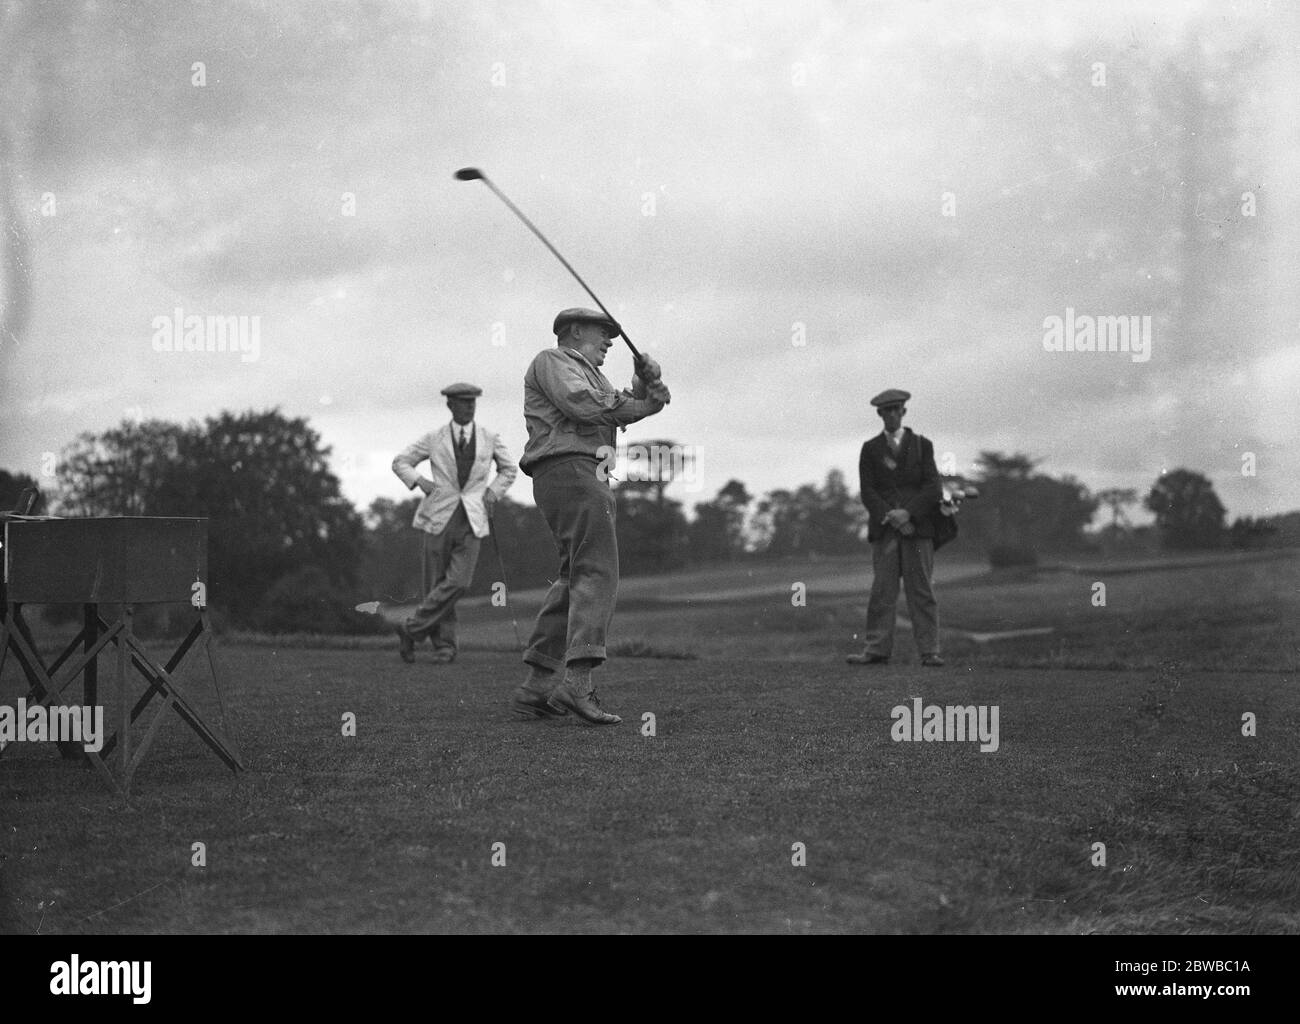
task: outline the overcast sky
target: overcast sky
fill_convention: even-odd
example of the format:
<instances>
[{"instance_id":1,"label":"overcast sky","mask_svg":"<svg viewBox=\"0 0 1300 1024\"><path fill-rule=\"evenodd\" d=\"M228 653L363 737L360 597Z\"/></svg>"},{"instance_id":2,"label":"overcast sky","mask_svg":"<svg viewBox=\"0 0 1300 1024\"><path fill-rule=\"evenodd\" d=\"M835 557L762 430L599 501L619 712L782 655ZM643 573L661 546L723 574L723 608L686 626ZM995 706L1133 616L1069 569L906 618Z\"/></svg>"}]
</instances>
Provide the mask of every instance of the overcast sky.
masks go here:
<instances>
[{"instance_id":1,"label":"overcast sky","mask_svg":"<svg viewBox=\"0 0 1300 1024\"><path fill-rule=\"evenodd\" d=\"M913 391L907 422L966 470L980 449L1025 452L1093 487L1148 487L1162 470L1185 466L1208 475L1233 516L1300 509L1300 290L1300 68L1298 18L1282 4L398 3L6 4L11 173L31 245L31 317L22 339L0 351L0 467L41 476L43 454L133 416L183 421L250 407L307 416L332 448L346 494L359 505L407 493L388 466L398 449L449 418L439 388L464 379L484 388L477 419L523 451L522 376L561 307L591 304L578 285L483 185L452 180L456 167L478 165L534 220L663 368L674 402L625 438L668 438L698 446L702 478L688 505L739 477L754 494L846 473L855 491L857 449L880 425L866 399L889 386ZM1121 352L1046 352L1044 321L1075 315L1151 317L1150 359ZM258 355L155 351L155 318L184 315L260 317ZM626 384L631 358L616 348L605 369ZM511 497L532 501L522 476Z\"/></svg>"}]
</instances>

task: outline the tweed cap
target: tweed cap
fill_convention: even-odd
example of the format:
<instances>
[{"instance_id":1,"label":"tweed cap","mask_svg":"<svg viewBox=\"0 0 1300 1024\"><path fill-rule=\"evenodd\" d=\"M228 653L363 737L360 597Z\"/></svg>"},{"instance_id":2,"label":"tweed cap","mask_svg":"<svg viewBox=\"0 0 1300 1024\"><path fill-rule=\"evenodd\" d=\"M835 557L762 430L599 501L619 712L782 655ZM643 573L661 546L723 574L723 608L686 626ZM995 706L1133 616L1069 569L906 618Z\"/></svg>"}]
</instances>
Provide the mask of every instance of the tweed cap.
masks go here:
<instances>
[{"instance_id":1,"label":"tweed cap","mask_svg":"<svg viewBox=\"0 0 1300 1024\"><path fill-rule=\"evenodd\" d=\"M870 400L870 404L877 407L892 405L902 404L911 398L911 393L898 389L887 389L874 397Z\"/></svg>"},{"instance_id":2,"label":"tweed cap","mask_svg":"<svg viewBox=\"0 0 1300 1024\"><path fill-rule=\"evenodd\" d=\"M559 335L569 324L577 322L586 322L604 324L610 328L612 339L621 336L621 328L618 323L601 312L583 308L570 308L561 311L555 318L553 326L553 333Z\"/></svg>"}]
</instances>

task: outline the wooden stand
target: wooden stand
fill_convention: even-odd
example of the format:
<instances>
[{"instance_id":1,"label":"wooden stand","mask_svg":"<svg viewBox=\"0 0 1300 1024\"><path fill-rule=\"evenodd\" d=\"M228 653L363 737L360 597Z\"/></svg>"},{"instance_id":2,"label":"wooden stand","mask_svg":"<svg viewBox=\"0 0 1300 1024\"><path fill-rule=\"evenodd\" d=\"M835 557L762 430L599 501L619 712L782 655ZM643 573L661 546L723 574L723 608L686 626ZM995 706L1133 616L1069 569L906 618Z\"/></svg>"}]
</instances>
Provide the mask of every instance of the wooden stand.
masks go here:
<instances>
[{"instance_id":1,"label":"wooden stand","mask_svg":"<svg viewBox=\"0 0 1300 1024\"><path fill-rule=\"evenodd\" d=\"M212 651L214 640L206 607L207 519L119 517L98 519L7 519L4 524L3 621L0 625L0 672L10 650L28 681L27 703L50 707L78 674L83 676L85 707L99 704L98 657L111 644L116 648L116 707L105 709L105 719L116 723L99 752L83 752L76 743L59 743L65 758L86 757L113 790L129 795L132 776L149 750L169 709L174 711L233 772L244 768L234 741L206 721L176 682L200 652L205 653L225 728L218 669ZM138 604L185 602L197 617L187 636L161 665L134 635L133 620ZM42 660L21 608L23 604L81 603L84 621L80 632L48 667ZM156 696L163 703L135 746L131 729ZM132 667L147 685L143 693L132 705L128 683ZM117 605L121 611L111 623L100 615L101 604Z\"/></svg>"}]
</instances>

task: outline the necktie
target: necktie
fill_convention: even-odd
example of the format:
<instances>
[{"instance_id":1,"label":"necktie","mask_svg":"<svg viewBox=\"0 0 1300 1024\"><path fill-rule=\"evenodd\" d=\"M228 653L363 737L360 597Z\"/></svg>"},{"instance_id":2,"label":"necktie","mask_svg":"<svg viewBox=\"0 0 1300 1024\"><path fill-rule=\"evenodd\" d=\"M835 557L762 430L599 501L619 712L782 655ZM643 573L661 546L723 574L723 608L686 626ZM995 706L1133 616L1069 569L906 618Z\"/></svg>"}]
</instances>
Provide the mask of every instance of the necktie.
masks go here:
<instances>
[{"instance_id":1,"label":"necktie","mask_svg":"<svg viewBox=\"0 0 1300 1024\"><path fill-rule=\"evenodd\" d=\"M887 442L891 455L896 456L898 455L900 448L898 441L891 435L887 435Z\"/></svg>"},{"instance_id":2,"label":"necktie","mask_svg":"<svg viewBox=\"0 0 1300 1024\"><path fill-rule=\"evenodd\" d=\"M458 451L463 452L467 443L467 432L462 428L458 435L457 445Z\"/></svg>"}]
</instances>

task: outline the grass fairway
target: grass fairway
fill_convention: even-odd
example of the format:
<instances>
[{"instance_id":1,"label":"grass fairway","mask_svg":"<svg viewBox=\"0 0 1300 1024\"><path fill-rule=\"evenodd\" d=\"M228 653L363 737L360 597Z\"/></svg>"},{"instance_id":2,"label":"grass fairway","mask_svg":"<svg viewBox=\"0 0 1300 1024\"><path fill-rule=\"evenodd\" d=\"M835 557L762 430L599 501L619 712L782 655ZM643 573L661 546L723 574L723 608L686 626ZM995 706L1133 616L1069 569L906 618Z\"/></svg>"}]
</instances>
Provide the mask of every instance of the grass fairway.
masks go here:
<instances>
[{"instance_id":1,"label":"grass fairway","mask_svg":"<svg viewBox=\"0 0 1300 1024\"><path fill-rule=\"evenodd\" d=\"M1181 607L1216 641L1150 666L1126 658L1120 608L1089 609L1084 575L1061 583L1061 601L1082 587L1085 611L1055 619L1075 640L1078 664L1051 666L1052 637L1027 647L966 651L936 671L906 663L861 670L841 661L864 595L832 591L792 613L787 582L772 596L725 593L717 603L666 597L630 607L619 628L661 644L702 647L698 660L614 659L604 671L603 701L626 720L612 729L512 718L505 705L522 669L508 647L511 627L484 608L465 610L467 633L483 632L452 666L403 665L387 640L348 649L223 645L231 721L251 771L234 778L174 719L139 772L129 806L109 795L95 776L38 744L15 744L0 760L0 929L24 932L647 932L1300 932L1300 698L1296 686L1293 618L1268 634L1292 662L1251 670L1261 626L1199 597L1196 587L1164 585L1152 574L1146 611L1182 635ZM891 709L916 697L928 703L999 706L1000 749L981 754L976 743L893 742ZM1048 588L1029 604L1016 588L1041 584L983 580L939 591L945 611L982 588L990 622L1021 606L1020 624L1055 615ZM1240 567L1253 582L1242 600L1295 602L1294 562ZM19 695L12 665L0 685L3 702ZM192 843L206 843L207 867L191 867ZM1241 736L1243 712L1257 715L1258 736ZM1226 569L1200 569L1200 585L1213 586ZM357 715L356 738L340 734L346 711ZM806 845L806 867L792 866L792 844ZM1089 863L1096 842L1106 844L1106 866ZM641 735L644 712L655 715L656 736ZM493 843L505 843L505 866L492 866Z\"/></svg>"}]
</instances>

